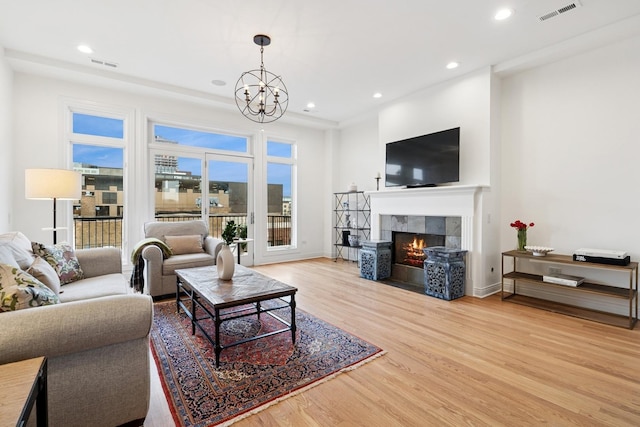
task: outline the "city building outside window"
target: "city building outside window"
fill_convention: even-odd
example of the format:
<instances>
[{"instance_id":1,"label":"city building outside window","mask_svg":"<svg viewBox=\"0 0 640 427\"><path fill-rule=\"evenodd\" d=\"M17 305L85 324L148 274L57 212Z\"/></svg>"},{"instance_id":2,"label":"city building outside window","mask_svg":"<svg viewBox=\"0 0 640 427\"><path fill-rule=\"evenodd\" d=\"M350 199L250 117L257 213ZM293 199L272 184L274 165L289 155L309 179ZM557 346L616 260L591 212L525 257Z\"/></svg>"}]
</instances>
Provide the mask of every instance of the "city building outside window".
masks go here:
<instances>
[{"instance_id":1,"label":"city building outside window","mask_svg":"<svg viewBox=\"0 0 640 427\"><path fill-rule=\"evenodd\" d=\"M73 169L82 175L82 198L75 202L73 211L75 246L79 248L86 248L112 246L122 248L123 242L124 182L124 119L108 117L96 114L72 112L71 116L72 124L71 136Z\"/></svg>"}]
</instances>

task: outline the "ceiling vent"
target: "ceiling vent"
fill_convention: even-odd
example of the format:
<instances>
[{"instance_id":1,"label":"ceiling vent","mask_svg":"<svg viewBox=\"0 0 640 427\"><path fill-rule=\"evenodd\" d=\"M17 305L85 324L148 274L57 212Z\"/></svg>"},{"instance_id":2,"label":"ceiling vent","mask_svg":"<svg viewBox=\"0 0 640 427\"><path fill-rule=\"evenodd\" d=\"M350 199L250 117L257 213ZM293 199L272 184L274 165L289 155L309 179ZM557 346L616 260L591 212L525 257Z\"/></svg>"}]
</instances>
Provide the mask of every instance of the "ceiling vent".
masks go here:
<instances>
[{"instance_id":1,"label":"ceiling vent","mask_svg":"<svg viewBox=\"0 0 640 427\"><path fill-rule=\"evenodd\" d=\"M118 64L116 63L103 60L95 59L96 58L91 58L90 61L94 64L100 65L111 68L117 68L118 66Z\"/></svg>"},{"instance_id":2,"label":"ceiling vent","mask_svg":"<svg viewBox=\"0 0 640 427\"><path fill-rule=\"evenodd\" d=\"M559 16L562 14L572 11L581 6L581 3L577 0L553 10L547 12L543 14L538 16L539 21L543 22L555 17Z\"/></svg>"}]
</instances>

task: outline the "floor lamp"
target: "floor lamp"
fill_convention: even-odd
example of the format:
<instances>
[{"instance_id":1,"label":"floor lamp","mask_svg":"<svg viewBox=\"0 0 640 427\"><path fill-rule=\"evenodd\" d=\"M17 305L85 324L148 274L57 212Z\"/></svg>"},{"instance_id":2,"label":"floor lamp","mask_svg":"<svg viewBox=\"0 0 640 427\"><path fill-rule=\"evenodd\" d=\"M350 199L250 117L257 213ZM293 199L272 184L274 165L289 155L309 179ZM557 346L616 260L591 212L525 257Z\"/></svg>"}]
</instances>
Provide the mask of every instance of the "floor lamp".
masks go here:
<instances>
[{"instance_id":1,"label":"floor lamp","mask_svg":"<svg viewBox=\"0 0 640 427\"><path fill-rule=\"evenodd\" d=\"M57 200L79 200L81 197L81 174L70 170L60 169L25 169L25 196L27 199L46 200L53 200L53 243L57 244L57 230L67 228L57 228L56 223L56 206Z\"/></svg>"}]
</instances>

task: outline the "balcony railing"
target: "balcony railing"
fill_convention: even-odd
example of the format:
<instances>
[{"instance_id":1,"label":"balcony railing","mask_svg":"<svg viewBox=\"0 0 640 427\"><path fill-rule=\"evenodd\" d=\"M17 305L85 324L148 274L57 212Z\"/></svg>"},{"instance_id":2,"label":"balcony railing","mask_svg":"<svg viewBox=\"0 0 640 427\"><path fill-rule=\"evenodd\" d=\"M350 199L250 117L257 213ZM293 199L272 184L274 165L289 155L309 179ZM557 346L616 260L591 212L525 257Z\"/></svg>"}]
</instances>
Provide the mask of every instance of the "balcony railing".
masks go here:
<instances>
[{"instance_id":1,"label":"balcony railing","mask_svg":"<svg viewBox=\"0 0 640 427\"><path fill-rule=\"evenodd\" d=\"M90 248L111 246L122 248L122 216L109 217L101 216L99 217L74 217L75 237L75 248ZM291 216L268 215L268 246L282 246L291 244ZM209 234L214 237L220 238L226 223L233 220L235 224L247 225L247 215L209 215ZM155 216L156 221L176 222L200 219L201 215L189 214L179 215L159 215Z\"/></svg>"},{"instance_id":2,"label":"balcony railing","mask_svg":"<svg viewBox=\"0 0 640 427\"><path fill-rule=\"evenodd\" d=\"M83 249L101 247L109 247L107 246L122 248L122 217L111 217L102 216L98 217L74 217L75 241L75 247L79 249Z\"/></svg>"}]
</instances>

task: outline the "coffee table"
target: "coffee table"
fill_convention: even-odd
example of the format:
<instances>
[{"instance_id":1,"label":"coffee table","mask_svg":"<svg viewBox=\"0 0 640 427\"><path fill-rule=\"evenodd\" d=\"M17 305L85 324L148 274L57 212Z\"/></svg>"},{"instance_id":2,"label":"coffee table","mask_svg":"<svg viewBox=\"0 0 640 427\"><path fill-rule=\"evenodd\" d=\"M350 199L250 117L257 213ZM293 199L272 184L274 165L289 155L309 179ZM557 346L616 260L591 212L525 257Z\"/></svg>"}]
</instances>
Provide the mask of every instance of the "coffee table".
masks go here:
<instances>
[{"instance_id":1,"label":"coffee table","mask_svg":"<svg viewBox=\"0 0 640 427\"><path fill-rule=\"evenodd\" d=\"M297 288L285 284L240 265L235 265L235 271L231 281L219 280L216 266L182 269L176 270L176 303L178 312L182 309L191 320L192 334L195 334L196 326L214 347L216 367L219 367L220 354L223 349L284 332L291 331L293 344L295 344L296 327L295 318L295 295ZM285 328L244 339L223 346L220 341L220 327L222 322L238 318L256 315L259 320L262 313L267 313L286 326ZM290 321L283 319L271 311L290 306L291 316ZM199 322L205 319L211 319L214 323L214 337L211 337ZM274 307L264 308L260 302L279 298L283 304L278 304ZM245 307L249 304L253 305L253 309ZM288 303L283 299L288 297ZM225 312L221 313L224 308Z\"/></svg>"}]
</instances>

